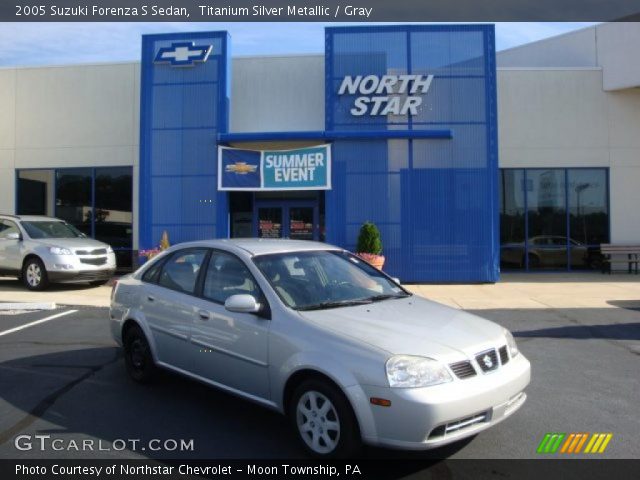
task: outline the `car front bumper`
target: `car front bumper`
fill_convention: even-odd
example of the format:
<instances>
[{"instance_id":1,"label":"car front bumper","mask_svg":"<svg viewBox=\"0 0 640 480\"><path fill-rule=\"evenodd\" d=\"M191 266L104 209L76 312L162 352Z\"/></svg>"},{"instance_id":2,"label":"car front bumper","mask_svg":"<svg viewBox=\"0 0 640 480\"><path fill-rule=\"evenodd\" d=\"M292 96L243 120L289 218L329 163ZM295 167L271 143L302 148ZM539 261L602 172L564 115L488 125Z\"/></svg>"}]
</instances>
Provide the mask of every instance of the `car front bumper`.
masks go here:
<instances>
[{"instance_id":1,"label":"car front bumper","mask_svg":"<svg viewBox=\"0 0 640 480\"><path fill-rule=\"evenodd\" d=\"M82 282L105 281L112 277L116 269L115 253L108 253L105 255L89 256L67 255L54 255L50 254L43 257L49 280L55 283L73 283ZM102 262L101 258L105 258L104 263L94 265L88 262L98 263Z\"/></svg>"},{"instance_id":2,"label":"car front bumper","mask_svg":"<svg viewBox=\"0 0 640 480\"><path fill-rule=\"evenodd\" d=\"M500 422L515 413L527 400L524 391L530 380L530 362L520 353L497 371L462 380L456 378L450 383L423 388L394 388L362 385L351 387L347 392L355 408L361 428L363 440L369 444L411 450L424 450L439 447L474 435ZM391 406L384 407L371 404L370 399L375 397L391 400Z\"/></svg>"},{"instance_id":3,"label":"car front bumper","mask_svg":"<svg viewBox=\"0 0 640 480\"><path fill-rule=\"evenodd\" d=\"M100 270L76 271L58 271L48 272L48 277L51 282L58 283L77 283L82 282L105 281L109 280L115 274L115 269L102 269Z\"/></svg>"}]
</instances>

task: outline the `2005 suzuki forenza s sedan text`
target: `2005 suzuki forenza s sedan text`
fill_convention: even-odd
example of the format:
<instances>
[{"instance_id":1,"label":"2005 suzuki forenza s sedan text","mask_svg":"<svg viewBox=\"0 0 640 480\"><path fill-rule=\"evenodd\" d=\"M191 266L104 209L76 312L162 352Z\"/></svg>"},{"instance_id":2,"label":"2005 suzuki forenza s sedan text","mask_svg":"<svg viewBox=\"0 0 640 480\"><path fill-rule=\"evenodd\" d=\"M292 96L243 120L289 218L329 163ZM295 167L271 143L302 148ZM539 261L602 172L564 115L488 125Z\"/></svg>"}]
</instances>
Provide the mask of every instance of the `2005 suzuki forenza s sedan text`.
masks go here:
<instances>
[{"instance_id":1,"label":"2005 suzuki forenza s sedan text","mask_svg":"<svg viewBox=\"0 0 640 480\"><path fill-rule=\"evenodd\" d=\"M495 323L409 293L393 279L343 249L308 241L242 239L192 242L174 246L116 284L113 291L110 314L113 337L124 347L126 368L133 379L142 383L151 379L159 366L167 368L280 411L288 416L304 447L315 456L349 456L361 443L413 450L434 448L472 436L512 415L526 400L524 390L530 380L530 363L519 351L510 332Z\"/></svg>"}]
</instances>

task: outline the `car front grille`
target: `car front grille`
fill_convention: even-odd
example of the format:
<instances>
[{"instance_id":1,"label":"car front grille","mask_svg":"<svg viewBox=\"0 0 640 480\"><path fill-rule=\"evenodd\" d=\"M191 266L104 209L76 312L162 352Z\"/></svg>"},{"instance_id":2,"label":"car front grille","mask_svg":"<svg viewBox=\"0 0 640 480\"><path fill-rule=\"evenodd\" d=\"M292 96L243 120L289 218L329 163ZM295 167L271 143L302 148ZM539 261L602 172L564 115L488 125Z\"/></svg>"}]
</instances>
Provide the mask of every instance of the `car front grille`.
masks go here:
<instances>
[{"instance_id":1,"label":"car front grille","mask_svg":"<svg viewBox=\"0 0 640 480\"><path fill-rule=\"evenodd\" d=\"M99 270L97 271L93 271L81 272L74 276L72 280L79 281L83 280L87 281L91 281L106 280L110 279L113 273L113 270L105 270L101 271Z\"/></svg>"},{"instance_id":2,"label":"car front grille","mask_svg":"<svg viewBox=\"0 0 640 480\"><path fill-rule=\"evenodd\" d=\"M483 372L489 372L497 369L499 365L498 358L495 348L478 353L475 357L476 361Z\"/></svg>"},{"instance_id":3,"label":"car front grille","mask_svg":"<svg viewBox=\"0 0 640 480\"><path fill-rule=\"evenodd\" d=\"M476 375L476 372L470 361L461 361L454 363L450 364L449 366L454 373L458 378L463 379L472 377Z\"/></svg>"},{"instance_id":4,"label":"car front grille","mask_svg":"<svg viewBox=\"0 0 640 480\"><path fill-rule=\"evenodd\" d=\"M81 258L79 262L90 265L98 266L106 264L107 261L107 257L100 257L96 258Z\"/></svg>"},{"instance_id":5,"label":"car front grille","mask_svg":"<svg viewBox=\"0 0 640 480\"><path fill-rule=\"evenodd\" d=\"M485 411L462 419L439 426L432 430L427 439L434 439L440 437L442 437L469 429L479 424L487 422L489 419L489 412Z\"/></svg>"},{"instance_id":6,"label":"car front grille","mask_svg":"<svg viewBox=\"0 0 640 480\"><path fill-rule=\"evenodd\" d=\"M499 349L500 360L502 365L504 365L509 362L509 357L506 345Z\"/></svg>"},{"instance_id":7,"label":"car front grille","mask_svg":"<svg viewBox=\"0 0 640 480\"><path fill-rule=\"evenodd\" d=\"M88 250L76 250L76 254L79 255L105 255L108 251L104 248L98 248L100 249Z\"/></svg>"}]
</instances>

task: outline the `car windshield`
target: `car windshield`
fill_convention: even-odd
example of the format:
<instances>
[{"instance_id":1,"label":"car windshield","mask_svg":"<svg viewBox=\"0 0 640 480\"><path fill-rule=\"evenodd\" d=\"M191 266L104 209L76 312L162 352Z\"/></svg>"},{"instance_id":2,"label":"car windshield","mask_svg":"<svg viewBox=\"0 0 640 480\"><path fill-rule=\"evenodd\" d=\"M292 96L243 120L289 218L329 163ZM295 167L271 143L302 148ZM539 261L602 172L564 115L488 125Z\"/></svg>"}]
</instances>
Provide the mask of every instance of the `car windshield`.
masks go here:
<instances>
[{"instance_id":1,"label":"car windshield","mask_svg":"<svg viewBox=\"0 0 640 480\"><path fill-rule=\"evenodd\" d=\"M87 236L71 225L60 221L25 221L21 223L29 236L34 239L51 238L81 238Z\"/></svg>"},{"instance_id":2,"label":"car windshield","mask_svg":"<svg viewBox=\"0 0 640 480\"><path fill-rule=\"evenodd\" d=\"M255 256L254 261L283 301L290 307L297 310L316 310L363 304L409 296L410 294L379 271L354 255L340 251L307 251Z\"/></svg>"}]
</instances>

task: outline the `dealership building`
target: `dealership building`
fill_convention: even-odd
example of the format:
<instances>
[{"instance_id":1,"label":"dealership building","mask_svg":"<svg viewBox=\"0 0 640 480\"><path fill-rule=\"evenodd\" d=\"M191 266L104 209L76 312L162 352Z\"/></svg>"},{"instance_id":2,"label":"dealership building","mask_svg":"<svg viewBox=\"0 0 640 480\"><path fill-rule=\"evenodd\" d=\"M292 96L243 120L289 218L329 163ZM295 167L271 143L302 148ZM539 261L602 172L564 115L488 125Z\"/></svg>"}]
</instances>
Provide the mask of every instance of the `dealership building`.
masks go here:
<instances>
[{"instance_id":1,"label":"dealership building","mask_svg":"<svg viewBox=\"0 0 640 480\"><path fill-rule=\"evenodd\" d=\"M118 252L119 265L126 268L138 262L138 250L156 247L165 231L172 243L199 239L244 237L316 239L354 250L361 223L372 220L381 231L387 272L406 282L496 282L501 271L566 271L598 268L601 243L640 244L640 67L634 52L640 44L640 24L610 22L496 53L493 25L417 25L326 27L324 55L233 57L233 39L225 32L175 33L143 36L141 62L0 69L0 212L61 217L91 236L109 242Z\"/></svg>"}]
</instances>

